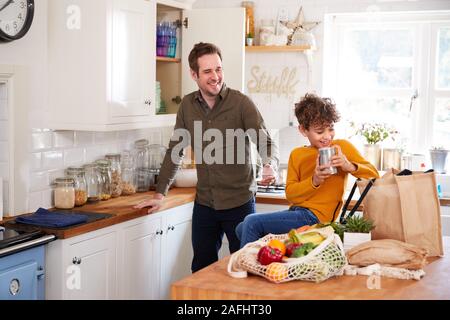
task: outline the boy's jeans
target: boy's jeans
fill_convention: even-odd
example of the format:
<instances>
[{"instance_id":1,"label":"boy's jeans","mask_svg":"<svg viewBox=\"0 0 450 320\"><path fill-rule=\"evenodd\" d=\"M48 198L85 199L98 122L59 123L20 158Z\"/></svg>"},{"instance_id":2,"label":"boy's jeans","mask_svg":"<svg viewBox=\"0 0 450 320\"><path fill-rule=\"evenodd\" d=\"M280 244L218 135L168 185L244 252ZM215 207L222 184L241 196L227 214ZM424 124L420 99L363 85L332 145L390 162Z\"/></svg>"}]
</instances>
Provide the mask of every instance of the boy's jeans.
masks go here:
<instances>
[{"instance_id":1,"label":"boy's jeans","mask_svg":"<svg viewBox=\"0 0 450 320\"><path fill-rule=\"evenodd\" d=\"M257 213L246 216L243 222L240 223L236 228L236 233L241 242L240 241L241 248L246 244L257 240L270 233L275 234L280 234L287 233L292 229L298 228L305 225L312 225L320 222L315 215L308 209L301 207L292 206L289 210L280 211L271 213Z\"/></svg>"}]
</instances>

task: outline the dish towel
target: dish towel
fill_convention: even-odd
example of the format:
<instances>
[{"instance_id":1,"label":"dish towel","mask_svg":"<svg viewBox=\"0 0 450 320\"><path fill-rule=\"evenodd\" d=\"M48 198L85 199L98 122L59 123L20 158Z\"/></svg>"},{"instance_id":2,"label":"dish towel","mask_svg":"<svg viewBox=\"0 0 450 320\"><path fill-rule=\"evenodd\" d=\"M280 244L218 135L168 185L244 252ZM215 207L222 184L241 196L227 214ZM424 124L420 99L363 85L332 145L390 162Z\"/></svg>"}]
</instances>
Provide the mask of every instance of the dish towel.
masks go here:
<instances>
[{"instance_id":1,"label":"dish towel","mask_svg":"<svg viewBox=\"0 0 450 320\"><path fill-rule=\"evenodd\" d=\"M43 208L39 208L35 213L27 216L22 216L15 219L16 222L44 227L59 228L82 223L86 222L89 216L80 214L68 213L53 211L49 211Z\"/></svg>"}]
</instances>

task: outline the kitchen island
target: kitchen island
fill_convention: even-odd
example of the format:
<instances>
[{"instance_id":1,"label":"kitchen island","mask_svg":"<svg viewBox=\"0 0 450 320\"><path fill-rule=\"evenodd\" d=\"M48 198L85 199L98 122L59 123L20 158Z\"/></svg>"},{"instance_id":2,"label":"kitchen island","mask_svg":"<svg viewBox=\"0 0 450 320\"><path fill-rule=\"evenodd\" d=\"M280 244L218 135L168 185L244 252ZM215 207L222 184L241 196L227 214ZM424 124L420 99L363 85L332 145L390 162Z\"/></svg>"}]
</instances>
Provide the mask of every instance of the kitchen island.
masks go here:
<instances>
[{"instance_id":1,"label":"kitchen island","mask_svg":"<svg viewBox=\"0 0 450 320\"><path fill-rule=\"evenodd\" d=\"M374 285L367 276L342 276L329 279L321 283L316 283L301 281L295 281L279 284L274 284L261 277L249 274L247 278L241 279L233 278L226 273L229 256L171 285L171 298L175 300L241 300L245 299L256 300L262 299L267 300L314 300L323 299L327 300L338 299L352 300L365 299L450 299L450 287L448 283L450 276L450 237L444 237L444 258L429 258L429 264L424 267L426 275L420 280L403 280L381 277L379 283L379 289L368 289Z\"/></svg>"}]
</instances>

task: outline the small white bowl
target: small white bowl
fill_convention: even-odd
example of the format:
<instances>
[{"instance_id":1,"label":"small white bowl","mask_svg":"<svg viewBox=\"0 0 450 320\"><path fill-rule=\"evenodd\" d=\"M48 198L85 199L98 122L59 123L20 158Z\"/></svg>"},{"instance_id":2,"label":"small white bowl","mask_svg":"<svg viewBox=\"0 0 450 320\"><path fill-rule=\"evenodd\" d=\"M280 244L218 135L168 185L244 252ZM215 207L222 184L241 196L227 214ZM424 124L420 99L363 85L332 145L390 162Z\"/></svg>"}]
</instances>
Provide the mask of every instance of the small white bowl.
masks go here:
<instances>
[{"instance_id":1,"label":"small white bowl","mask_svg":"<svg viewBox=\"0 0 450 320\"><path fill-rule=\"evenodd\" d=\"M195 169L179 169L177 173L175 178L174 185L176 187L195 187L197 184L198 179L197 178L197 170Z\"/></svg>"}]
</instances>

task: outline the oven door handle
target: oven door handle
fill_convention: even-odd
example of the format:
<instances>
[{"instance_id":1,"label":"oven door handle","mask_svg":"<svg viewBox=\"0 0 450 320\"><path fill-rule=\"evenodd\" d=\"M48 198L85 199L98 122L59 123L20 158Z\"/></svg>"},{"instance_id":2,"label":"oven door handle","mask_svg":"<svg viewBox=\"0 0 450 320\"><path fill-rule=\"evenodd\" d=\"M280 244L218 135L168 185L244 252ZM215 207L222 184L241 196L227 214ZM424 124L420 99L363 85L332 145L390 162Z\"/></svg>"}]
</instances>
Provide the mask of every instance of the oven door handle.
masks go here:
<instances>
[{"instance_id":1,"label":"oven door handle","mask_svg":"<svg viewBox=\"0 0 450 320\"><path fill-rule=\"evenodd\" d=\"M28 241L2 249L0 251L0 257L1 257L14 253L45 244L52 241L56 239L56 235L44 235L44 236Z\"/></svg>"}]
</instances>

